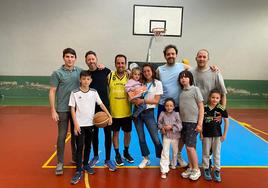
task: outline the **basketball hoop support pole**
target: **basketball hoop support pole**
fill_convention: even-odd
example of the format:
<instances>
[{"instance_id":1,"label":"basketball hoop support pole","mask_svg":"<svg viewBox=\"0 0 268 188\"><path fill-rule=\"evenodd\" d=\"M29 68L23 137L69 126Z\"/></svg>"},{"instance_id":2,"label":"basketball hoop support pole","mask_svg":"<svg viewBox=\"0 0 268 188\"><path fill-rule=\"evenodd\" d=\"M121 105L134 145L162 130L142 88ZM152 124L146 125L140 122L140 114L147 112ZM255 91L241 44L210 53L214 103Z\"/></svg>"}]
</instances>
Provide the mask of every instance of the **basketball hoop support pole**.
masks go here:
<instances>
[{"instance_id":1,"label":"basketball hoop support pole","mask_svg":"<svg viewBox=\"0 0 268 188\"><path fill-rule=\"evenodd\" d=\"M156 36L151 36L148 48L147 53L146 61L147 63L150 62L151 56L151 49L153 41L155 37Z\"/></svg>"}]
</instances>

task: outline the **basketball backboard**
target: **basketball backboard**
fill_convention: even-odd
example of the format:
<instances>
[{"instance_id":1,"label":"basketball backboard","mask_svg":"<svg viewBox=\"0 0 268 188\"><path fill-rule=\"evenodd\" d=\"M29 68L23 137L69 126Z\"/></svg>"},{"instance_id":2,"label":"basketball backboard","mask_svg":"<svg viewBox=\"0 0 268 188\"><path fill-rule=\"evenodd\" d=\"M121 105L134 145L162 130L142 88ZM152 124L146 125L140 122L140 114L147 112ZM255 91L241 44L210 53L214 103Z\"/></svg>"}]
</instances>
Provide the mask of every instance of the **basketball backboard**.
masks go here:
<instances>
[{"instance_id":1,"label":"basketball backboard","mask_svg":"<svg viewBox=\"0 0 268 188\"><path fill-rule=\"evenodd\" d=\"M134 5L133 10L133 35L137 35L152 36L154 35L153 30L155 28L164 28L165 30L164 36L179 37L181 37L182 33L183 10L183 7L177 6L160 6L140 5Z\"/></svg>"}]
</instances>

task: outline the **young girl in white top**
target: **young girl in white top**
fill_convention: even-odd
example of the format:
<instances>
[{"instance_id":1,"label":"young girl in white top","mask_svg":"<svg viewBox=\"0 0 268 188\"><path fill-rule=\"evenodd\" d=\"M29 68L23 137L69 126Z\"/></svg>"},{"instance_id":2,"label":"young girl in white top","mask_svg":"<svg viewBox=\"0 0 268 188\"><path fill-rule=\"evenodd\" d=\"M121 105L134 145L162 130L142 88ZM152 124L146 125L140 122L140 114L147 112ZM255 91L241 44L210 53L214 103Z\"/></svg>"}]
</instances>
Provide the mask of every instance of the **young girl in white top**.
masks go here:
<instances>
[{"instance_id":1,"label":"young girl in white top","mask_svg":"<svg viewBox=\"0 0 268 188\"><path fill-rule=\"evenodd\" d=\"M162 111L159 116L158 121L158 126L161 131L163 135L163 149L161 155L160 164L161 178L166 178L166 175L169 171L169 165L171 164L171 169L176 169L177 162L178 148L180 133L182 126L180 117L179 112L174 112L175 106L175 102L173 98L167 98L164 103L164 105L165 111ZM169 157L170 149L170 144L172 147L172 151L173 155L170 163L170 155Z\"/></svg>"}]
</instances>

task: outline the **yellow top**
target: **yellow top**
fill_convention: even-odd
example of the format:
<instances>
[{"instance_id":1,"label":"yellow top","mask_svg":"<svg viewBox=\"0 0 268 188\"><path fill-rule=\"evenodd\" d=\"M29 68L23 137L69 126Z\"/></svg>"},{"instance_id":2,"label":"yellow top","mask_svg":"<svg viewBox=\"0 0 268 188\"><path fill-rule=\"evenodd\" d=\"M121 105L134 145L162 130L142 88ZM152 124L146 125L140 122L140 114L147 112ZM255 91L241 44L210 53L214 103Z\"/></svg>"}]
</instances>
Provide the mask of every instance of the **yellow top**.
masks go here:
<instances>
[{"instance_id":1,"label":"yellow top","mask_svg":"<svg viewBox=\"0 0 268 188\"><path fill-rule=\"evenodd\" d=\"M131 110L130 105L127 94L125 90L125 84L126 84L128 80L128 75L126 71L123 76L120 78L117 74L115 70L108 75L109 91L110 110L112 118L123 118L131 116Z\"/></svg>"}]
</instances>

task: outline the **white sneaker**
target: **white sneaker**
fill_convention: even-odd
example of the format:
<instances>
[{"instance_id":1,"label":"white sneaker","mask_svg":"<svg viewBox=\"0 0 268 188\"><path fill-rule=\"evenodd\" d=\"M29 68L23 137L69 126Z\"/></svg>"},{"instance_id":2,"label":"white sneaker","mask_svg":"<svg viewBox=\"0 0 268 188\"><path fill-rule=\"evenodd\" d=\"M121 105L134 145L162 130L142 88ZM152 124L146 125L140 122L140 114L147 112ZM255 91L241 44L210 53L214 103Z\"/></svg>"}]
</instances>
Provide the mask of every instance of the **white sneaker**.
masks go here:
<instances>
[{"instance_id":1,"label":"white sneaker","mask_svg":"<svg viewBox=\"0 0 268 188\"><path fill-rule=\"evenodd\" d=\"M141 163L140 163L138 167L140 168L144 168L149 165L150 165L150 160L146 158L144 158Z\"/></svg>"},{"instance_id":2,"label":"white sneaker","mask_svg":"<svg viewBox=\"0 0 268 188\"><path fill-rule=\"evenodd\" d=\"M193 169L191 175L190 174L189 179L194 180L194 181L198 179L199 179L200 175L201 177L201 173L200 169Z\"/></svg>"},{"instance_id":3,"label":"white sneaker","mask_svg":"<svg viewBox=\"0 0 268 188\"><path fill-rule=\"evenodd\" d=\"M184 161L182 157L178 157L178 162L180 167L185 167L189 164L188 163Z\"/></svg>"},{"instance_id":4,"label":"white sneaker","mask_svg":"<svg viewBox=\"0 0 268 188\"><path fill-rule=\"evenodd\" d=\"M161 176L162 179L166 179L167 177L165 173L162 173Z\"/></svg>"},{"instance_id":5,"label":"white sneaker","mask_svg":"<svg viewBox=\"0 0 268 188\"><path fill-rule=\"evenodd\" d=\"M171 165L170 168L174 170L175 168L176 170L176 166Z\"/></svg>"},{"instance_id":6,"label":"white sneaker","mask_svg":"<svg viewBox=\"0 0 268 188\"><path fill-rule=\"evenodd\" d=\"M63 165L64 167L63 163L57 163L56 169L55 170L55 174L58 175L62 175L63 173Z\"/></svg>"},{"instance_id":7,"label":"white sneaker","mask_svg":"<svg viewBox=\"0 0 268 188\"><path fill-rule=\"evenodd\" d=\"M187 170L182 173L181 176L184 178L189 178L192 172L192 169L191 168L187 168Z\"/></svg>"}]
</instances>

